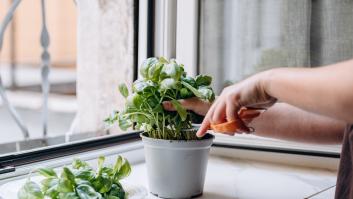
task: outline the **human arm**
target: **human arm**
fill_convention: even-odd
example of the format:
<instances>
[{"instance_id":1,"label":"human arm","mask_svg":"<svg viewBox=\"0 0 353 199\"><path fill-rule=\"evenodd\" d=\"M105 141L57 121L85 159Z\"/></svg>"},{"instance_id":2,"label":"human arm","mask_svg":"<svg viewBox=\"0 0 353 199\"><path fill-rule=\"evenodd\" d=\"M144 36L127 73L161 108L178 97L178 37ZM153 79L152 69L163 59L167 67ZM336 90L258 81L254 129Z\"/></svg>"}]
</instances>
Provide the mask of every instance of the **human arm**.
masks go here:
<instances>
[{"instance_id":1,"label":"human arm","mask_svg":"<svg viewBox=\"0 0 353 199\"><path fill-rule=\"evenodd\" d=\"M276 103L266 111L256 118L244 121L246 125L253 127L255 130L254 134L259 136L295 141L307 142L319 144L337 144L341 142L343 137L343 133L345 126L345 122L324 116L302 110L286 103ZM211 106L210 103L194 98L190 98L192 99L180 100L180 102L184 108L191 110L201 115L205 115ZM166 102L163 104L165 109L172 111L175 111L171 103Z\"/></svg>"},{"instance_id":2,"label":"human arm","mask_svg":"<svg viewBox=\"0 0 353 199\"><path fill-rule=\"evenodd\" d=\"M262 113L259 117L253 119L248 125L254 128L255 130L254 134L259 136L266 137L295 141L319 144L338 144L342 141L344 129L346 125L346 123L342 121L317 114L308 112L288 104L284 103L276 103L266 111Z\"/></svg>"},{"instance_id":3,"label":"human arm","mask_svg":"<svg viewBox=\"0 0 353 199\"><path fill-rule=\"evenodd\" d=\"M279 68L268 71L262 81L264 92L282 102L286 102L287 103L305 110L341 120L347 123L353 123L353 60L342 62L328 66L316 68Z\"/></svg>"}]
</instances>

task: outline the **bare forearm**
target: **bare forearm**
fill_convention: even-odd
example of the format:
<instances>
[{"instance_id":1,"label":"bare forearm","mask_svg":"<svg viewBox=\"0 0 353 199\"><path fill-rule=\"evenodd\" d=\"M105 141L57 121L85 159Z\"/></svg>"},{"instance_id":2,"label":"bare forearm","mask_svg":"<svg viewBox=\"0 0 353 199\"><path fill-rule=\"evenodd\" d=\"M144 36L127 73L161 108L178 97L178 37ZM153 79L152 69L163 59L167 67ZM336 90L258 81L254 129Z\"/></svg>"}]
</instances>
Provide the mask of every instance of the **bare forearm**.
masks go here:
<instances>
[{"instance_id":1,"label":"bare forearm","mask_svg":"<svg viewBox=\"0 0 353 199\"><path fill-rule=\"evenodd\" d=\"M251 122L249 126L255 127L255 134L260 136L304 142L328 144L339 144L342 140L345 126L345 122L308 112L284 103L277 103Z\"/></svg>"},{"instance_id":2,"label":"bare forearm","mask_svg":"<svg viewBox=\"0 0 353 199\"><path fill-rule=\"evenodd\" d=\"M324 115L342 120L348 123L353 123L353 60L352 60L325 67L315 68L284 68L271 70L267 72L267 77L264 84L265 89L268 94L278 99L279 101L294 105L310 112L318 113Z\"/></svg>"}]
</instances>

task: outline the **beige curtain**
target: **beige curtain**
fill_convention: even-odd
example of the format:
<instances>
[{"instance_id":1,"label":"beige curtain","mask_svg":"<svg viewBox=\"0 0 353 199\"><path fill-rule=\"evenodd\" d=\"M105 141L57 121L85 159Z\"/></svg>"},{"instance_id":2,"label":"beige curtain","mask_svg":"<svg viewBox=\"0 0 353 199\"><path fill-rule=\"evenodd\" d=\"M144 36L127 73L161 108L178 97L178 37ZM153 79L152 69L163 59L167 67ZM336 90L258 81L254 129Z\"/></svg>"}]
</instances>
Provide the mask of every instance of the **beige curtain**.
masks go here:
<instances>
[{"instance_id":1,"label":"beige curtain","mask_svg":"<svg viewBox=\"0 0 353 199\"><path fill-rule=\"evenodd\" d=\"M200 72L212 74L215 79L214 86L218 92L229 82L239 81L251 74L274 67L286 67L303 66L308 67L328 64L352 58L353 52L353 4L351 0L255 0L251 1L245 0L223 0L219 1L207 0L201 0L200 37Z\"/></svg>"}]
</instances>

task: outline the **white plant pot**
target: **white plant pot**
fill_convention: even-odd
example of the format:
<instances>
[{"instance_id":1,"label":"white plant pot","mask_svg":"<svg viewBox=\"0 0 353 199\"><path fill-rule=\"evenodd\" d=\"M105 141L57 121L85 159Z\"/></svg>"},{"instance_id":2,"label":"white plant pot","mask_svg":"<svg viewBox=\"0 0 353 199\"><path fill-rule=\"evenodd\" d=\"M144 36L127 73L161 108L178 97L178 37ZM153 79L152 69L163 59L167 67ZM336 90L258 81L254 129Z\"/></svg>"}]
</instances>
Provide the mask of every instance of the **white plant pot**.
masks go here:
<instances>
[{"instance_id":1,"label":"white plant pot","mask_svg":"<svg viewBox=\"0 0 353 199\"><path fill-rule=\"evenodd\" d=\"M149 187L150 192L155 195L162 198L170 198L175 199L186 198L190 198L202 195L207 167L208 158L208 154L214 138L214 136L210 134L206 134L202 139L189 141L183 140L168 140L156 139L147 137L145 133L142 133L141 135L144 146L145 155L147 167Z\"/></svg>"}]
</instances>

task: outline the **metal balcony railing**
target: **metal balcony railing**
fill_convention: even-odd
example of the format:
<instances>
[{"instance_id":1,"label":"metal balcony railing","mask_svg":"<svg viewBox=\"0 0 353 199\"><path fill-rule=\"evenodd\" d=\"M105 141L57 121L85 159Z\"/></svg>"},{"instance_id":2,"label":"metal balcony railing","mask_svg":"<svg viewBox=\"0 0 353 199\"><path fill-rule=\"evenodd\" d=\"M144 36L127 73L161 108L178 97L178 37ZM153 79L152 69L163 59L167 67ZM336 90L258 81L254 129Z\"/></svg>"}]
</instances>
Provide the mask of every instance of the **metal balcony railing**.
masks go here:
<instances>
[{"instance_id":1,"label":"metal balcony railing","mask_svg":"<svg viewBox=\"0 0 353 199\"><path fill-rule=\"evenodd\" d=\"M47 137L48 121L48 97L50 89L50 84L48 79L50 71L50 54L48 48L50 43L50 39L46 23L45 0L41 0L42 27L40 38L40 43L43 49L41 56L41 62L42 60L41 69L41 78L42 80L41 85L43 97L42 110L42 119L43 137ZM29 132L27 127L22 119L15 109L11 104L7 97L6 92L2 79L0 74L0 96L2 100L3 104L7 109L14 120L20 129L25 139L29 139ZM2 51L3 41L5 32L8 26L12 20L15 12L17 8L23 0L13 0L13 1L6 15L1 24L0 31L0 54Z\"/></svg>"}]
</instances>

